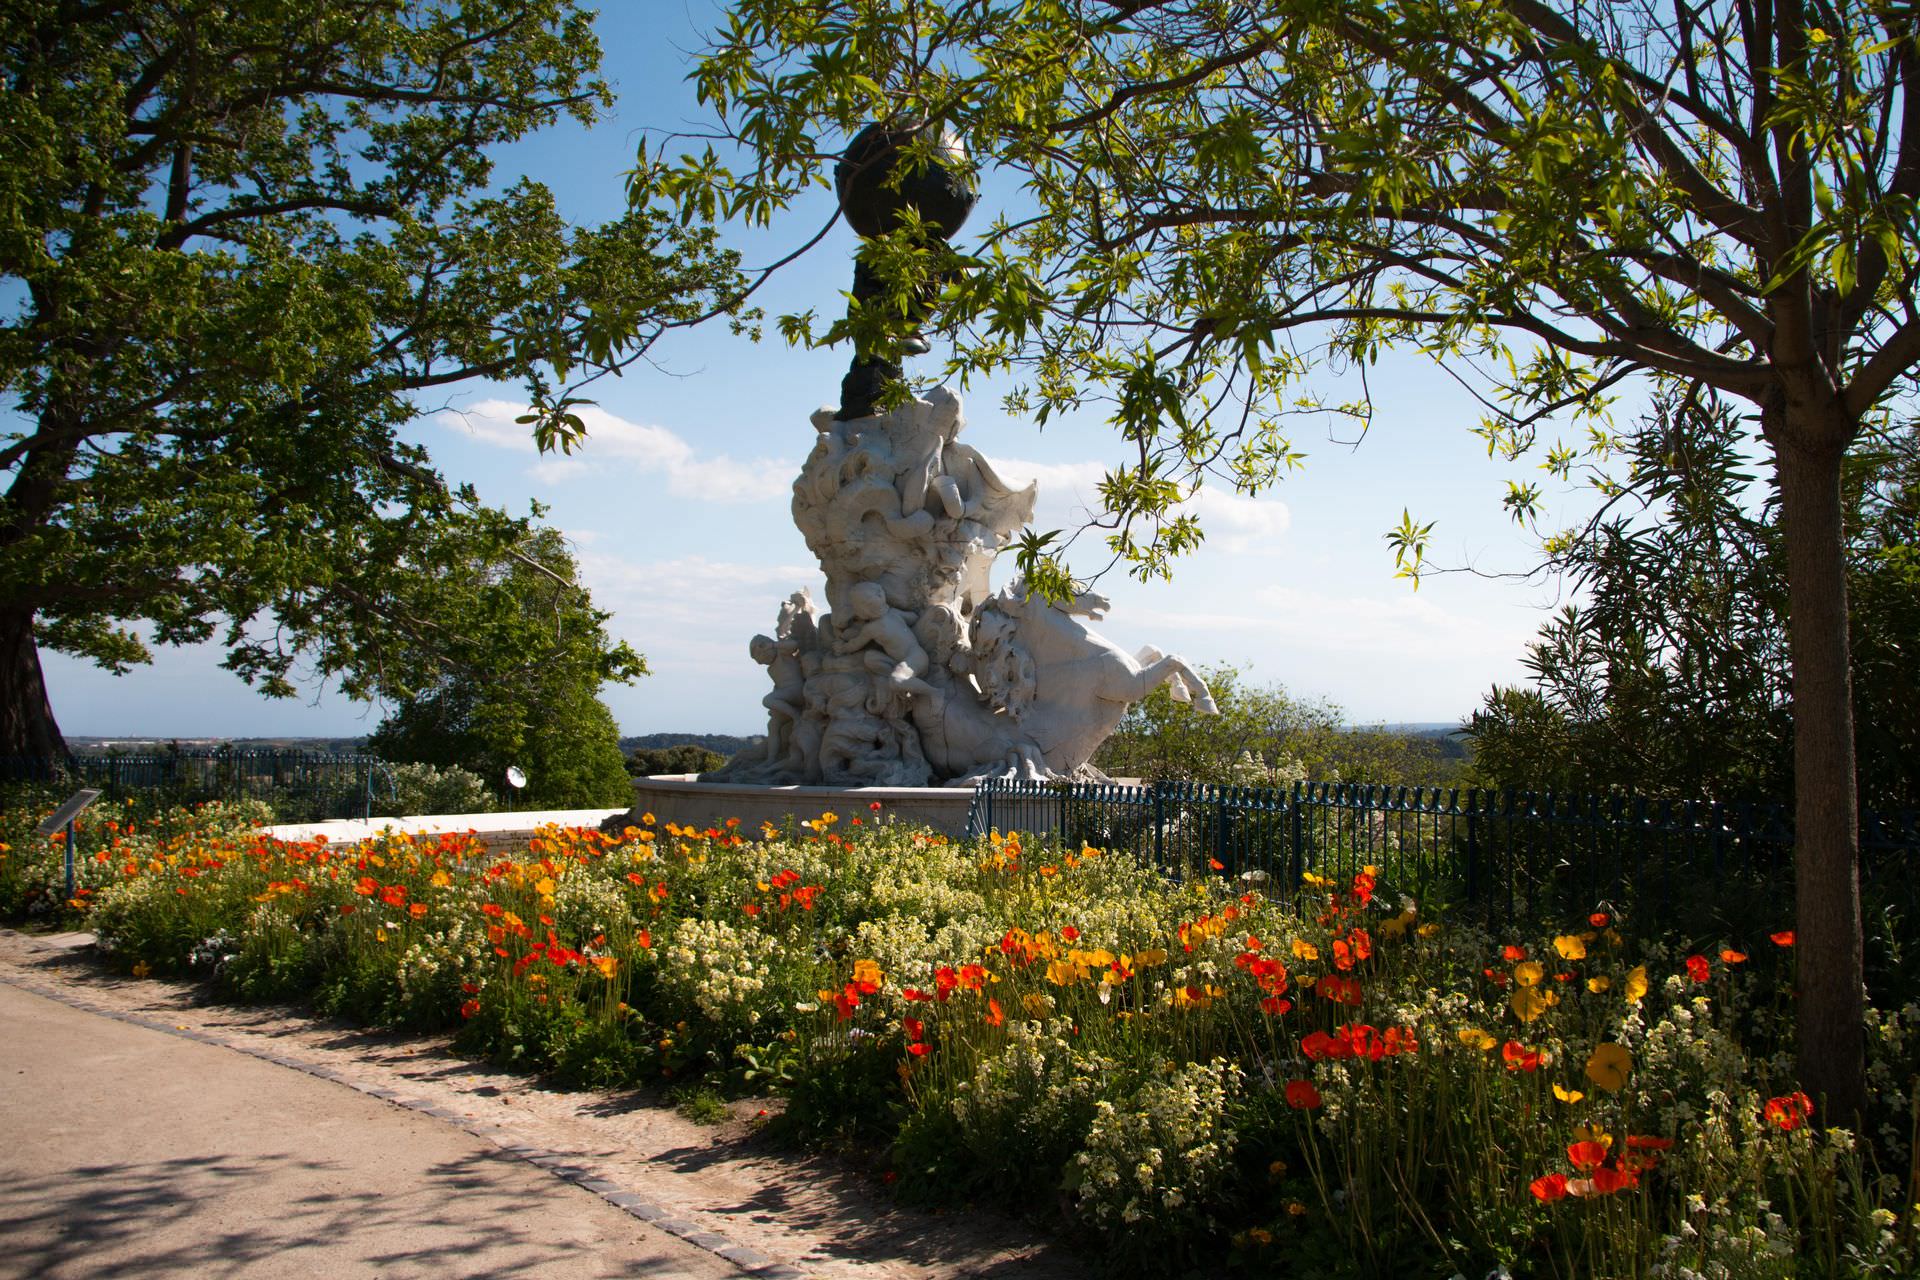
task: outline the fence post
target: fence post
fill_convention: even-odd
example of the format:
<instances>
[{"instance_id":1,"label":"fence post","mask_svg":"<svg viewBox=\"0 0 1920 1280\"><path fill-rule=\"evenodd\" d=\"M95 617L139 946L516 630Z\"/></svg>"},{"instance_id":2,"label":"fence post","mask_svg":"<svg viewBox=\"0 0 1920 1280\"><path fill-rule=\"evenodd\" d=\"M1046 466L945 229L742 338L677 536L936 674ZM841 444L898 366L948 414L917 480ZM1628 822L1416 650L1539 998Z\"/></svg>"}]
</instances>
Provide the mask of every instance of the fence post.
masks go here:
<instances>
[{"instance_id":1,"label":"fence post","mask_svg":"<svg viewBox=\"0 0 1920 1280\"><path fill-rule=\"evenodd\" d=\"M1291 785L1290 797L1291 853L1289 892L1297 892L1304 876L1304 849L1305 841L1303 819L1303 789L1307 784L1297 779Z\"/></svg>"},{"instance_id":2,"label":"fence post","mask_svg":"<svg viewBox=\"0 0 1920 1280\"><path fill-rule=\"evenodd\" d=\"M1216 828L1212 861L1217 862L1223 874L1227 866L1229 809L1225 789L1216 791Z\"/></svg>"},{"instance_id":3,"label":"fence post","mask_svg":"<svg viewBox=\"0 0 1920 1280\"><path fill-rule=\"evenodd\" d=\"M1477 816L1479 805L1479 788L1469 788L1467 800L1466 882L1469 901L1477 900L1478 895L1477 884L1478 858L1477 835Z\"/></svg>"},{"instance_id":4,"label":"fence post","mask_svg":"<svg viewBox=\"0 0 1920 1280\"><path fill-rule=\"evenodd\" d=\"M1155 780L1149 784L1152 798L1153 828L1153 854L1156 867L1164 867L1164 811L1161 781Z\"/></svg>"}]
</instances>

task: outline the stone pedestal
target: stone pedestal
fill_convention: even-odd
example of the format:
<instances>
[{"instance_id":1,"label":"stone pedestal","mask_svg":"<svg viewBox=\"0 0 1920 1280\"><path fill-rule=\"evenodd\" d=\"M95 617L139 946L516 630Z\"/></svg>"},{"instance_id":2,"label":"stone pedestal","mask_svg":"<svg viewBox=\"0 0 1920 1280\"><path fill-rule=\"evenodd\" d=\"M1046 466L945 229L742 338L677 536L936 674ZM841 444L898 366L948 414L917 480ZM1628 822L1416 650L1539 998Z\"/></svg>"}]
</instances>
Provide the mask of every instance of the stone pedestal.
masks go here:
<instances>
[{"instance_id":1,"label":"stone pedestal","mask_svg":"<svg viewBox=\"0 0 1920 1280\"><path fill-rule=\"evenodd\" d=\"M964 833L974 793L972 787L852 787L757 785L705 782L692 774L643 776L633 779L635 808L628 816L651 812L661 824L668 821L703 829L723 826L728 818L739 818L739 831L758 839L764 822L781 829L789 822L813 820L830 811L840 817L838 828L843 834L851 817L874 821L873 802L881 803L880 818L923 824L958 840Z\"/></svg>"}]
</instances>

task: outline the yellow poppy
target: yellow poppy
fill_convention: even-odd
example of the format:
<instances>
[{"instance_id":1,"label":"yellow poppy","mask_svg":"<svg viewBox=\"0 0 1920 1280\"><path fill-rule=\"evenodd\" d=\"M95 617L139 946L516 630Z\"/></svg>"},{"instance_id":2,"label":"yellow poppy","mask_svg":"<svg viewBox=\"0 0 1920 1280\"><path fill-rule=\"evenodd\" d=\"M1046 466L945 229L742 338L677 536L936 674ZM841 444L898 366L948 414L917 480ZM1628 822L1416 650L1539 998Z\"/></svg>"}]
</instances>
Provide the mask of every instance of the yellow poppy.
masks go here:
<instances>
[{"instance_id":1,"label":"yellow poppy","mask_svg":"<svg viewBox=\"0 0 1920 1280\"><path fill-rule=\"evenodd\" d=\"M1568 1104L1580 1102L1585 1096L1584 1092L1566 1088L1555 1082L1552 1087L1554 1095L1559 1100Z\"/></svg>"},{"instance_id":2,"label":"yellow poppy","mask_svg":"<svg viewBox=\"0 0 1920 1280\"><path fill-rule=\"evenodd\" d=\"M1642 965L1635 967L1626 977L1624 989L1628 1002L1637 1005L1645 996L1649 989L1646 967Z\"/></svg>"},{"instance_id":3,"label":"yellow poppy","mask_svg":"<svg viewBox=\"0 0 1920 1280\"><path fill-rule=\"evenodd\" d=\"M1586 1065L1586 1076L1601 1088L1611 1093L1619 1092L1624 1086L1632 1065L1632 1056L1624 1046L1610 1042L1603 1042L1595 1048Z\"/></svg>"},{"instance_id":4,"label":"yellow poppy","mask_svg":"<svg viewBox=\"0 0 1920 1280\"><path fill-rule=\"evenodd\" d=\"M1586 958L1587 951L1585 941L1578 936L1570 935L1563 935L1555 938L1553 944L1556 951L1563 959L1572 961Z\"/></svg>"},{"instance_id":5,"label":"yellow poppy","mask_svg":"<svg viewBox=\"0 0 1920 1280\"><path fill-rule=\"evenodd\" d=\"M1549 1008L1558 1003L1557 993L1537 986L1517 986L1510 1000L1510 1007L1520 1020L1527 1023L1535 1021Z\"/></svg>"}]
</instances>

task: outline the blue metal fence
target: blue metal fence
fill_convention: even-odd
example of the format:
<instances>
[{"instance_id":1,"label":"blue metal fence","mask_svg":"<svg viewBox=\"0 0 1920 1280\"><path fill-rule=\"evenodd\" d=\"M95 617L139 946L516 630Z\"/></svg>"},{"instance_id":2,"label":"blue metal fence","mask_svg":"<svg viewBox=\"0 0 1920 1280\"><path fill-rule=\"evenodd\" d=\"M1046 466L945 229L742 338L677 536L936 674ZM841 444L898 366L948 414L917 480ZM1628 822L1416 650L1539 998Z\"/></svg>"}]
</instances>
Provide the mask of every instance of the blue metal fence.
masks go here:
<instances>
[{"instance_id":1,"label":"blue metal fence","mask_svg":"<svg viewBox=\"0 0 1920 1280\"><path fill-rule=\"evenodd\" d=\"M1568 918L1607 903L1677 919L1693 914L1730 918L1758 910L1782 920L1793 867L1792 810L1783 804L1698 802L1505 790L1408 788L1302 782L1281 790L1170 782L1139 786L990 780L977 787L967 833L1023 831L1065 844L1129 849L1178 875L1215 871L1282 890L1300 885L1307 871L1343 880L1368 864L1384 868L1392 884L1424 899L1480 908L1490 919ZM1909 872L1920 852L1920 812L1861 813L1862 878L1885 898L1909 905L1918 891Z\"/></svg>"},{"instance_id":2,"label":"blue metal fence","mask_svg":"<svg viewBox=\"0 0 1920 1280\"><path fill-rule=\"evenodd\" d=\"M146 798L160 804L190 804L204 801L252 799L268 802L282 822L370 816L377 787L392 789L387 765L376 756L356 753L322 753L280 749L217 748L137 754L82 754L63 759L0 757L0 781L98 788L111 799Z\"/></svg>"}]
</instances>

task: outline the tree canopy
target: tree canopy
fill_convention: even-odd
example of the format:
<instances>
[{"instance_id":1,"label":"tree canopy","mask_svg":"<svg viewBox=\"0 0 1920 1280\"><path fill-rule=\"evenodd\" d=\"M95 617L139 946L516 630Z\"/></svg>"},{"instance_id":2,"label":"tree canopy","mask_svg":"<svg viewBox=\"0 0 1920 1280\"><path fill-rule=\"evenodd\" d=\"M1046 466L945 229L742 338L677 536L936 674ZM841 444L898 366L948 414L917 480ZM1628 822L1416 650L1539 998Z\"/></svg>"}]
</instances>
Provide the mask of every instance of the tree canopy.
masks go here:
<instances>
[{"instance_id":1,"label":"tree canopy","mask_svg":"<svg viewBox=\"0 0 1920 1280\"><path fill-rule=\"evenodd\" d=\"M1694 399L1662 402L1623 439L1631 477L1587 529L1555 539L1551 561L1580 587L1582 599L1549 619L1527 654L1528 686L1494 689L1472 721L1476 768L1491 783L1552 790L1615 789L1646 795L1727 800L1777 800L1792 794L1793 760L1786 582L1777 495L1756 469L1742 425L1726 403ZM1890 433L1863 436L1849 455L1846 472L1847 554L1858 789L1863 803L1888 811L1920 806L1920 720L1915 717L1920 648L1920 431L1910 422Z\"/></svg>"},{"instance_id":2,"label":"tree canopy","mask_svg":"<svg viewBox=\"0 0 1920 1280\"><path fill-rule=\"evenodd\" d=\"M516 803L556 809L628 804L631 795L616 723L598 694L603 683L625 683L646 673L645 663L630 647L606 635L607 614L593 607L560 533L490 516L462 524L457 535L436 538L434 563L412 565L405 601L410 619L460 618L458 630L394 646L399 662L381 668L380 692L396 706L368 743L384 759L468 768ZM508 766L520 766L529 781L524 796L515 796L503 782Z\"/></svg>"},{"instance_id":3,"label":"tree canopy","mask_svg":"<svg viewBox=\"0 0 1920 1280\"><path fill-rule=\"evenodd\" d=\"M1141 574L1159 573L1201 533L1177 504L1206 474L1253 492L1298 462L1287 419L1305 411L1366 415L1365 378L1382 349L1399 344L1430 354L1483 397L1488 448L1519 457L1545 429L1543 465L1559 477L1615 451L1608 404L1632 378L1710 389L1745 404L1777 472L1788 587L1795 750L1802 1083L1840 1117L1859 1114L1865 1090L1853 749L1840 471L1849 444L1911 394L1920 348L1920 240L1912 222L1920 181L1920 58L1912 7L1875 0L1359 0L819 0L738 0L695 75L746 163L734 174L718 152L652 168L642 186L682 205L765 221L823 174L844 138L869 120L945 122L963 134L982 163L1019 184L1020 199L970 244L948 251L907 225L868 259L893 294L827 333L859 337L939 280L954 372L1020 374L1013 405L1041 416L1104 402L1127 454L1105 479L1112 552ZM1066 572L1038 532L1021 549L1034 585L1061 593ZM1421 569L1429 531L1410 516L1391 536L1404 573ZM1339 400L1300 381L1321 364L1352 374ZM1538 486L1517 484L1507 498L1516 514L1535 509ZM810 336L810 317L792 317L786 331Z\"/></svg>"},{"instance_id":4,"label":"tree canopy","mask_svg":"<svg viewBox=\"0 0 1920 1280\"><path fill-rule=\"evenodd\" d=\"M1164 687L1131 705L1115 732L1102 745L1092 763L1114 776L1281 788L1297 781L1360 783L1399 786L1442 786L1455 780L1462 752L1448 753L1437 739L1380 727L1346 726L1341 709L1328 701L1297 698L1280 686L1251 684L1237 667L1217 663L1201 670L1219 710L1217 715L1202 715L1189 703L1178 703Z\"/></svg>"},{"instance_id":5,"label":"tree canopy","mask_svg":"<svg viewBox=\"0 0 1920 1280\"><path fill-rule=\"evenodd\" d=\"M570 227L538 182L492 190L489 149L567 117L587 121L609 102L589 15L569 0L24 0L0 18L0 267L10 311L0 322L0 383L12 411L0 429L0 755L53 755L65 750L39 673L41 645L120 669L147 659L147 646L224 638L233 670L271 694L287 694L306 667L363 697L392 682L398 644L456 634L463 618L407 611L418 568L455 554L477 513L471 496L452 492L397 430L445 388L476 378L526 382L542 444L568 446L579 432L569 388L632 362L664 327L692 321L734 291L734 264L708 233L641 210L600 227Z\"/></svg>"}]
</instances>

